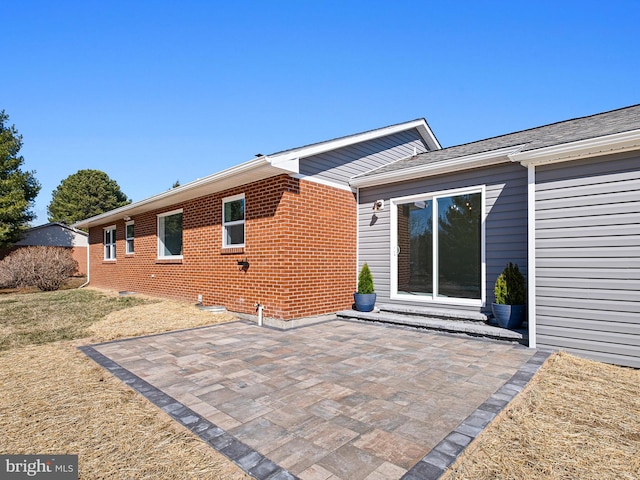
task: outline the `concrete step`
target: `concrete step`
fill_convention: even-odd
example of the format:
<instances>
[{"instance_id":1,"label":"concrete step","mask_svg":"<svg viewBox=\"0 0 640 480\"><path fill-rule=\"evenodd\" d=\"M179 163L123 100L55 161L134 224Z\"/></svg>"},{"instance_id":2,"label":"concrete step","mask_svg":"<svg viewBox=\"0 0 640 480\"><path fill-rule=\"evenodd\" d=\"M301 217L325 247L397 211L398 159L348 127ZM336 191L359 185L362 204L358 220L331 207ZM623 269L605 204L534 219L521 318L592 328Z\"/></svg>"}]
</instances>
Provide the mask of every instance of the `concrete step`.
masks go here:
<instances>
[{"instance_id":1,"label":"concrete step","mask_svg":"<svg viewBox=\"0 0 640 480\"><path fill-rule=\"evenodd\" d=\"M470 311L450 309L444 309L421 306L400 305L392 304L382 304L378 306L381 313L394 313L406 315L419 316L449 320L477 322L484 323L488 322L488 316L482 313Z\"/></svg>"},{"instance_id":2,"label":"concrete step","mask_svg":"<svg viewBox=\"0 0 640 480\"><path fill-rule=\"evenodd\" d=\"M441 318L436 318L414 314L395 313L390 311L370 312L361 312L353 310L340 311L336 314L338 318L353 319L399 325L404 325L452 333L460 333L469 335L516 342L522 342L524 338L523 332L510 330L486 324L476 320L470 321Z\"/></svg>"}]
</instances>

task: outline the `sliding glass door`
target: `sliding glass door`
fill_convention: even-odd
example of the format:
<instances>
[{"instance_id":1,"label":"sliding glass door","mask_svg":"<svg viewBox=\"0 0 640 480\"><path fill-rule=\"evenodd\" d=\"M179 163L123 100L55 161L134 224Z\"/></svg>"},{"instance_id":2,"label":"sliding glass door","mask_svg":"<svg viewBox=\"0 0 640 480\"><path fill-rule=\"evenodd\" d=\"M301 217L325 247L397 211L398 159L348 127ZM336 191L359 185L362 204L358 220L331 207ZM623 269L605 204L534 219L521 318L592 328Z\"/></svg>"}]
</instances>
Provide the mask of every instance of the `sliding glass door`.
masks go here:
<instances>
[{"instance_id":1,"label":"sliding glass door","mask_svg":"<svg viewBox=\"0 0 640 480\"><path fill-rule=\"evenodd\" d=\"M456 300L481 302L483 297L483 274L482 203L483 196L481 188L468 191L409 197L392 201L394 229L395 253L392 259L392 276L392 293L399 297L428 301L450 301L454 304Z\"/></svg>"}]
</instances>

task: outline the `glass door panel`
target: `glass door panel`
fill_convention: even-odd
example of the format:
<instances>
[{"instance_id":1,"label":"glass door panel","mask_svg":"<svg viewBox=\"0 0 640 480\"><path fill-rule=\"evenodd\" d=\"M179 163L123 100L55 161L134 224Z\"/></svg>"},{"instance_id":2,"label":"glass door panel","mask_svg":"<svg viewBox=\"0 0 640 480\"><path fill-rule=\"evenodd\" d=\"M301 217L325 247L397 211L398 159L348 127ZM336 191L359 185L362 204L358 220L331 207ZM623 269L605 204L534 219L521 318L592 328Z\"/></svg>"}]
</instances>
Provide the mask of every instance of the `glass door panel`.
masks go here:
<instances>
[{"instance_id":1,"label":"glass door panel","mask_svg":"<svg viewBox=\"0 0 640 480\"><path fill-rule=\"evenodd\" d=\"M481 193L474 193L447 197L441 197L437 199L438 216L438 296L445 297L476 299L481 299Z\"/></svg>"},{"instance_id":2,"label":"glass door panel","mask_svg":"<svg viewBox=\"0 0 640 480\"><path fill-rule=\"evenodd\" d=\"M417 295L432 295L433 291L433 208L432 201L428 200L398 205L397 220L397 237L398 241L397 256L397 287L398 293Z\"/></svg>"}]
</instances>

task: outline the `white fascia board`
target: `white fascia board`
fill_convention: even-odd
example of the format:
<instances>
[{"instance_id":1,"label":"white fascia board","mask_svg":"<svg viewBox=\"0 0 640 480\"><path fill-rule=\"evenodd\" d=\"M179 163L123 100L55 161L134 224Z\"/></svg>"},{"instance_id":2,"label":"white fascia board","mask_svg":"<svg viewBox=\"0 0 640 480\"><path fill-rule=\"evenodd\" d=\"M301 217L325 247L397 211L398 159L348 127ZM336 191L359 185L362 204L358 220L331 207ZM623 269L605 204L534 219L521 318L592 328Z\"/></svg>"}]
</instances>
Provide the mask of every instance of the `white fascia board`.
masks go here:
<instances>
[{"instance_id":1,"label":"white fascia board","mask_svg":"<svg viewBox=\"0 0 640 480\"><path fill-rule=\"evenodd\" d=\"M422 165L394 171L390 171L359 178L352 178L349 184L353 187L366 187L408 180L435 175L448 173L509 162L511 154L520 151L523 145L518 145L495 150Z\"/></svg>"},{"instance_id":2,"label":"white fascia board","mask_svg":"<svg viewBox=\"0 0 640 480\"><path fill-rule=\"evenodd\" d=\"M431 151L435 150L439 150L442 148L439 142L431 130L426 121L422 120L422 124L416 127L419 132Z\"/></svg>"},{"instance_id":3,"label":"white fascia board","mask_svg":"<svg viewBox=\"0 0 640 480\"><path fill-rule=\"evenodd\" d=\"M418 130L423 139L432 150L441 148L424 119L420 119L400 124L382 128L334 140L324 142L283 152L279 154L268 155L274 165L278 165L291 160L297 160L359 143L404 131L409 130L414 128Z\"/></svg>"},{"instance_id":4,"label":"white fascia board","mask_svg":"<svg viewBox=\"0 0 640 480\"><path fill-rule=\"evenodd\" d=\"M513 162L519 162L525 166L533 165L533 166L564 162L597 156L636 150L640 150L640 130L635 130L631 131L619 133L563 144L522 152L517 152L509 156Z\"/></svg>"},{"instance_id":5,"label":"white fascia board","mask_svg":"<svg viewBox=\"0 0 640 480\"><path fill-rule=\"evenodd\" d=\"M263 156L244 163L169 190L148 198L75 223L71 226L77 228L87 228L123 218L125 216L131 216L157 208L175 204L212 193L284 173L298 173L298 171L289 169L296 167L296 162L288 162L274 165L269 157Z\"/></svg>"}]
</instances>

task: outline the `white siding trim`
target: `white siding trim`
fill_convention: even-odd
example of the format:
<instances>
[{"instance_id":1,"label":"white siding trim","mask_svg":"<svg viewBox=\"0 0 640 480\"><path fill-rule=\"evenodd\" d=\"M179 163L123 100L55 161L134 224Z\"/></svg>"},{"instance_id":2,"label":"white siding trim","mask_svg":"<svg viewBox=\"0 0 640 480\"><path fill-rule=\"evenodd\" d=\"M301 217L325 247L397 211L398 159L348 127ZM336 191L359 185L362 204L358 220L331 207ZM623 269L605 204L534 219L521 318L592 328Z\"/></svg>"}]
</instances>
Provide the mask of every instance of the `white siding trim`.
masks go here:
<instances>
[{"instance_id":1,"label":"white siding trim","mask_svg":"<svg viewBox=\"0 0 640 480\"><path fill-rule=\"evenodd\" d=\"M528 320L529 348L536 348L537 341L536 336L536 305L537 301L536 296L536 226L535 211L536 203L535 190L536 186L535 169L535 165L528 165L528 223L527 227L528 231L528 257L527 266L528 288Z\"/></svg>"},{"instance_id":2,"label":"white siding trim","mask_svg":"<svg viewBox=\"0 0 640 480\"><path fill-rule=\"evenodd\" d=\"M633 131L618 133L544 148L522 152L517 152L509 155L512 161L521 162L523 166L534 165L541 165L569 161L614 153L618 153L640 149L640 130L633 130Z\"/></svg>"}]
</instances>

